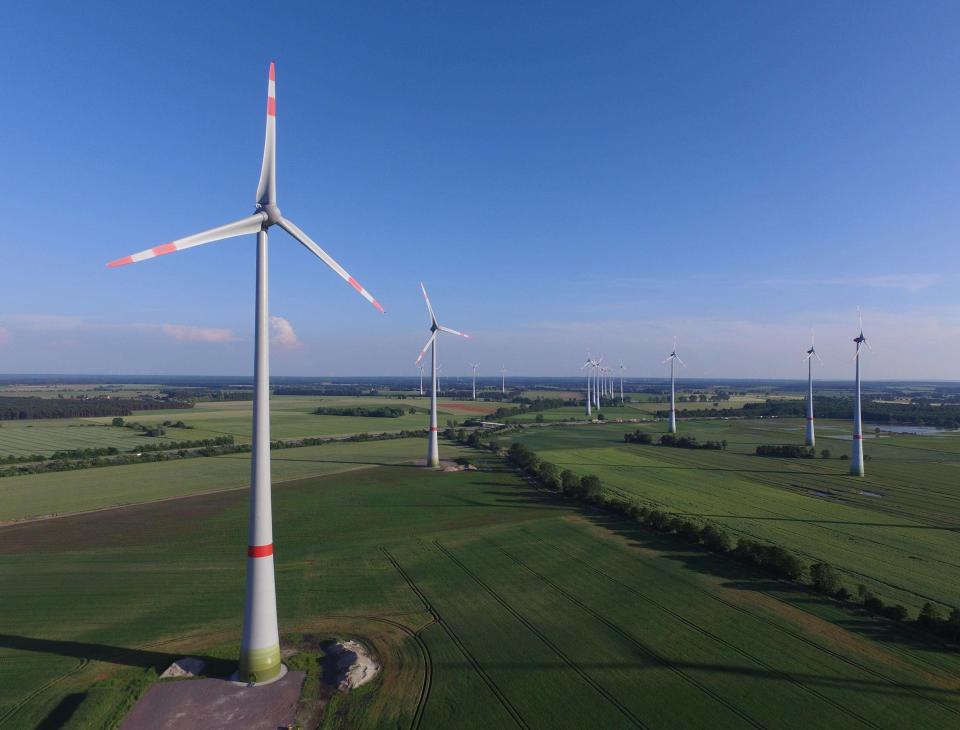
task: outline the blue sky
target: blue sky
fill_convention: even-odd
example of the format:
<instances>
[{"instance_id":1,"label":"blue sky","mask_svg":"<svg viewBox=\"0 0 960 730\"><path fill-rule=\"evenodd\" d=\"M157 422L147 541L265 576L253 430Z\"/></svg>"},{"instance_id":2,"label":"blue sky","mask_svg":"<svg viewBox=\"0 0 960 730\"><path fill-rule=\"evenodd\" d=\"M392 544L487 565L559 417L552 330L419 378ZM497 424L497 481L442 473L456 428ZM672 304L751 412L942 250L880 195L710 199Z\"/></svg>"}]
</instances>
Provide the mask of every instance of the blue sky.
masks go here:
<instances>
[{"instance_id":1,"label":"blue sky","mask_svg":"<svg viewBox=\"0 0 960 730\"><path fill-rule=\"evenodd\" d=\"M480 372L555 375L576 373L587 349L627 363L629 375L656 376L676 334L691 377L801 377L800 357L814 327L826 377L849 376L858 303L875 353L864 367L869 378L958 378L960 196L959 5L952 3L248 3L167 3L151 8L67 3L19 4L5 9L2 61L7 83L0 102L2 249L8 266L0 299L0 372L247 374L251 368L254 238L238 238L111 271L104 262L252 213L262 147L267 66L277 61L279 202L283 210L359 279L388 309L382 317L282 231L271 236L271 311L278 319L272 371L288 375L409 374L428 327L417 281L425 280L441 321L475 335L470 342L446 338L439 353L447 373L466 373L468 360L480 360Z\"/></svg>"}]
</instances>

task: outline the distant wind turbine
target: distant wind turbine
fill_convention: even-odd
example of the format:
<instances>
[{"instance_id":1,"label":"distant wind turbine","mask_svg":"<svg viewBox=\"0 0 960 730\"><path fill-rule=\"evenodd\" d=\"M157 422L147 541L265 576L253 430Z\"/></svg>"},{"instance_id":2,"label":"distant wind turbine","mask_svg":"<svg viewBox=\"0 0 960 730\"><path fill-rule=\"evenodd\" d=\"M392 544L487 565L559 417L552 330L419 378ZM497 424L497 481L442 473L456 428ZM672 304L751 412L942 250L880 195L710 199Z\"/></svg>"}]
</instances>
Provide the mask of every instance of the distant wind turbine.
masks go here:
<instances>
[{"instance_id":1,"label":"distant wind turbine","mask_svg":"<svg viewBox=\"0 0 960 730\"><path fill-rule=\"evenodd\" d=\"M505 394L505 376L506 370L504 366L503 365L501 369L502 383L502 394Z\"/></svg>"},{"instance_id":2,"label":"distant wind turbine","mask_svg":"<svg viewBox=\"0 0 960 730\"><path fill-rule=\"evenodd\" d=\"M420 285L427 306L431 322L430 329L431 335L419 354L416 361L418 365L429 347L431 351L431 395L430 426L427 459L427 468L439 466L437 408L438 372L436 346L439 332L443 332L467 338L469 335L447 327L439 325L424 285L421 281Z\"/></svg>"},{"instance_id":3,"label":"distant wind turbine","mask_svg":"<svg viewBox=\"0 0 960 730\"><path fill-rule=\"evenodd\" d=\"M255 331L254 346L254 382L250 507L248 535L246 596L238 676L244 682L261 683L273 680L283 673L279 644L273 554L270 449L268 270L268 229L276 224L325 263L380 311L384 311L376 299L290 219L283 217L277 205L276 184L276 118L275 65L271 63L269 69L264 150L254 213L250 216L112 261L106 265L113 268L236 236L257 234Z\"/></svg>"},{"instance_id":4,"label":"distant wind turbine","mask_svg":"<svg viewBox=\"0 0 960 730\"><path fill-rule=\"evenodd\" d=\"M423 388L423 371L424 367L422 363L418 364L420 379L420 396L422 397L424 393Z\"/></svg>"},{"instance_id":5,"label":"distant wind turbine","mask_svg":"<svg viewBox=\"0 0 960 730\"><path fill-rule=\"evenodd\" d=\"M620 397L621 405L623 405L625 401L624 402L623 379L623 375L625 367L622 359L619 366L620 374Z\"/></svg>"},{"instance_id":6,"label":"distant wind turbine","mask_svg":"<svg viewBox=\"0 0 960 730\"><path fill-rule=\"evenodd\" d=\"M853 436L850 471L851 476L865 476L863 450L863 439L861 411L861 391L860 358L862 345L866 344L868 348L872 350L863 333L862 314L858 306L858 313L860 333L854 340L856 344L855 359L855 390Z\"/></svg>"},{"instance_id":7,"label":"distant wind turbine","mask_svg":"<svg viewBox=\"0 0 960 730\"><path fill-rule=\"evenodd\" d=\"M473 372L472 385L472 398L475 402L476 398L476 380L477 370L480 363L467 363L472 368Z\"/></svg>"},{"instance_id":8,"label":"distant wind turbine","mask_svg":"<svg viewBox=\"0 0 960 730\"><path fill-rule=\"evenodd\" d=\"M675 362L679 362L683 367L687 367L677 354L677 339L675 336L673 350L664 363L670 362L670 377L671 381L670 400L669 425L669 433L677 433L675 398Z\"/></svg>"},{"instance_id":9,"label":"distant wind turbine","mask_svg":"<svg viewBox=\"0 0 960 730\"><path fill-rule=\"evenodd\" d=\"M592 394L591 385L593 370L595 367L595 363L588 352L586 361L581 369L586 369L586 415L589 419L592 416L591 409Z\"/></svg>"},{"instance_id":10,"label":"distant wind turbine","mask_svg":"<svg viewBox=\"0 0 960 730\"><path fill-rule=\"evenodd\" d=\"M808 392L806 418L806 435L805 442L808 447L815 447L815 433L814 422L813 399L812 363L814 356L822 365L822 360L815 349L813 333L811 336L811 346L807 351L805 359L808 365Z\"/></svg>"}]
</instances>

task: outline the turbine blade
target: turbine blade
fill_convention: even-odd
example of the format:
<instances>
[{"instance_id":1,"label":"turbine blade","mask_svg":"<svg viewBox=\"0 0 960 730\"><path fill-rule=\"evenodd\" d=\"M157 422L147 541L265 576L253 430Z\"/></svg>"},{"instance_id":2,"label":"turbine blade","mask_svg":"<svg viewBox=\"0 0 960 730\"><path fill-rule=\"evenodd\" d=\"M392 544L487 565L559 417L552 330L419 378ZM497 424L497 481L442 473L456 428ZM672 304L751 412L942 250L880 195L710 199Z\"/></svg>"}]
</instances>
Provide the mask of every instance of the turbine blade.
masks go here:
<instances>
[{"instance_id":1,"label":"turbine blade","mask_svg":"<svg viewBox=\"0 0 960 730\"><path fill-rule=\"evenodd\" d=\"M816 351L815 350L814 354L819 362L822 364L823 363L822 359Z\"/></svg>"},{"instance_id":2,"label":"turbine blade","mask_svg":"<svg viewBox=\"0 0 960 730\"><path fill-rule=\"evenodd\" d=\"M261 171L256 197L258 205L276 204L276 160L275 156L276 136L276 107L275 84L275 65L272 61L269 68L266 116L266 123L265 140Z\"/></svg>"},{"instance_id":3,"label":"turbine blade","mask_svg":"<svg viewBox=\"0 0 960 730\"><path fill-rule=\"evenodd\" d=\"M675 356L677 360L683 367L687 367L680 357L679 356Z\"/></svg>"},{"instance_id":4,"label":"turbine blade","mask_svg":"<svg viewBox=\"0 0 960 730\"><path fill-rule=\"evenodd\" d=\"M258 213L246 218L179 239L109 262L106 267L113 268L137 262L215 241L242 235L255 233L261 230L262 226L266 219L265 213Z\"/></svg>"},{"instance_id":5,"label":"turbine blade","mask_svg":"<svg viewBox=\"0 0 960 730\"><path fill-rule=\"evenodd\" d=\"M470 338L470 335L466 334L445 326L438 326L438 330L451 334L467 338Z\"/></svg>"},{"instance_id":6,"label":"turbine blade","mask_svg":"<svg viewBox=\"0 0 960 730\"><path fill-rule=\"evenodd\" d=\"M414 364L419 364L425 354L431 345L434 341L436 337L436 332L432 332L427 342L422 349L419 354Z\"/></svg>"},{"instance_id":7,"label":"turbine blade","mask_svg":"<svg viewBox=\"0 0 960 730\"><path fill-rule=\"evenodd\" d=\"M423 282L420 282L421 289L430 315L432 324L437 325L438 323L433 310Z\"/></svg>"},{"instance_id":8,"label":"turbine blade","mask_svg":"<svg viewBox=\"0 0 960 730\"><path fill-rule=\"evenodd\" d=\"M277 223L294 238L323 261L360 294L382 313L386 313L384 309L370 293L365 289L341 266L289 219L281 218Z\"/></svg>"}]
</instances>

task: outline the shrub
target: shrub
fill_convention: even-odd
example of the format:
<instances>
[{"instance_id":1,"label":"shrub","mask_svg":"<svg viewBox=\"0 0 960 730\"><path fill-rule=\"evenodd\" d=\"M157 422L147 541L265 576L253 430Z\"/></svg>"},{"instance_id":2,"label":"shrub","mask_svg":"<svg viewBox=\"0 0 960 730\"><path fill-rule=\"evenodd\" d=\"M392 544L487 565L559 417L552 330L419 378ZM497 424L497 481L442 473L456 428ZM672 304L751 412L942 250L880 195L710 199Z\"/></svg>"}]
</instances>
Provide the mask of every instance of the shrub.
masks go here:
<instances>
[{"instance_id":1,"label":"shrub","mask_svg":"<svg viewBox=\"0 0 960 730\"><path fill-rule=\"evenodd\" d=\"M884 608L884 604L881 599L869 593L868 596L864 602L865 609L874 614L879 614L883 612Z\"/></svg>"},{"instance_id":2,"label":"shrub","mask_svg":"<svg viewBox=\"0 0 960 730\"><path fill-rule=\"evenodd\" d=\"M938 607L928 601L922 607L917 619L917 623L927 628L935 628L944 620Z\"/></svg>"},{"instance_id":3,"label":"shrub","mask_svg":"<svg viewBox=\"0 0 960 730\"><path fill-rule=\"evenodd\" d=\"M815 458L815 451L813 448L797 445L771 445L760 445L756 447L756 455L766 457L791 458Z\"/></svg>"},{"instance_id":4,"label":"shrub","mask_svg":"<svg viewBox=\"0 0 960 730\"><path fill-rule=\"evenodd\" d=\"M581 480L579 476L570 470L565 470L560 474L561 489L564 494L573 497L580 493Z\"/></svg>"},{"instance_id":5,"label":"shrub","mask_svg":"<svg viewBox=\"0 0 960 730\"><path fill-rule=\"evenodd\" d=\"M538 477L542 485L547 488L553 490L557 490L560 485L560 474L558 468L553 464L542 460L539 466Z\"/></svg>"},{"instance_id":6,"label":"shrub","mask_svg":"<svg viewBox=\"0 0 960 730\"><path fill-rule=\"evenodd\" d=\"M652 444L653 440L651 434L642 432L638 429L631 433L624 434L624 439L626 443L648 444Z\"/></svg>"},{"instance_id":7,"label":"shrub","mask_svg":"<svg viewBox=\"0 0 960 730\"><path fill-rule=\"evenodd\" d=\"M600 479L594 475L589 475L582 478L581 483L581 494L587 501L595 502L599 499L602 493L602 485Z\"/></svg>"},{"instance_id":8,"label":"shrub","mask_svg":"<svg viewBox=\"0 0 960 730\"><path fill-rule=\"evenodd\" d=\"M828 563L815 563L810 568L810 575L812 584L815 589L823 593L830 595L834 595L839 591L841 586L839 573Z\"/></svg>"},{"instance_id":9,"label":"shrub","mask_svg":"<svg viewBox=\"0 0 960 730\"><path fill-rule=\"evenodd\" d=\"M848 601L851 599L851 595L848 589L842 586L836 591L836 598L842 601Z\"/></svg>"},{"instance_id":10,"label":"shrub","mask_svg":"<svg viewBox=\"0 0 960 730\"><path fill-rule=\"evenodd\" d=\"M904 606L900 604L888 606L883 610L883 615L892 620L900 622L907 620L908 615L908 609Z\"/></svg>"},{"instance_id":11,"label":"shrub","mask_svg":"<svg viewBox=\"0 0 960 730\"><path fill-rule=\"evenodd\" d=\"M729 552L731 547L731 542L727 533L711 524L706 524L701 531L700 538L707 549L713 552L724 553Z\"/></svg>"}]
</instances>

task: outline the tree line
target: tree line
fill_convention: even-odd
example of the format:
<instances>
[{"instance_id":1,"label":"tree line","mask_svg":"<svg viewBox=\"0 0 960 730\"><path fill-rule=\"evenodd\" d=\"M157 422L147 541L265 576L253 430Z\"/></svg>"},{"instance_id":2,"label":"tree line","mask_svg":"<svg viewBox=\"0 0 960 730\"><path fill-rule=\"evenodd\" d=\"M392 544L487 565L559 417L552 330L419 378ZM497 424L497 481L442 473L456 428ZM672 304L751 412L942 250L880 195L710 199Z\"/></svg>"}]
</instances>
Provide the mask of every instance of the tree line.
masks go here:
<instances>
[{"instance_id":1,"label":"tree line","mask_svg":"<svg viewBox=\"0 0 960 730\"><path fill-rule=\"evenodd\" d=\"M153 399L125 399L101 397L95 398L42 398L41 397L0 397L0 420L53 419L113 416L129 416L135 410L158 410L182 408L192 408L194 403L179 401L161 401Z\"/></svg>"},{"instance_id":2,"label":"tree line","mask_svg":"<svg viewBox=\"0 0 960 730\"><path fill-rule=\"evenodd\" d=\"M460 442L496 451L504 455L508 463L531 481L543 488L558 492L568 499L631 519L645 528L662 535L669 536L748 565L776 578L802 584L839 602L850 609L863 610L896 622L909 622L916 628L954 642L960 641L960 609L953 608L946 612L930 601L925 604L912 621L909 610L901 604L887 605L860 583L854 595L844 586L839 573L829 563L819 562L809 565L794 553L780 546L740 537L735 542L727 531L709 522L704 524L660 510L638 505L619 496L610 496L597 476L580 476L541 459L523 443L515 442L506 450L481 441L476 431Z\"/></svg>"},{"instance_id":3,"label":"tree line","mask_svg":"<svg viewBox=\"0 0 960 730\"><path fill-rule=\"evenodd\" d=\"M370 407L356 406L350 407L318 407L312 412L316 415L348 416L386 418L397 418L401 416L406 412L403 408L387 406ZM410 412L415 413L417 409L411 408Z\"/></svg>"}]
</instances>

